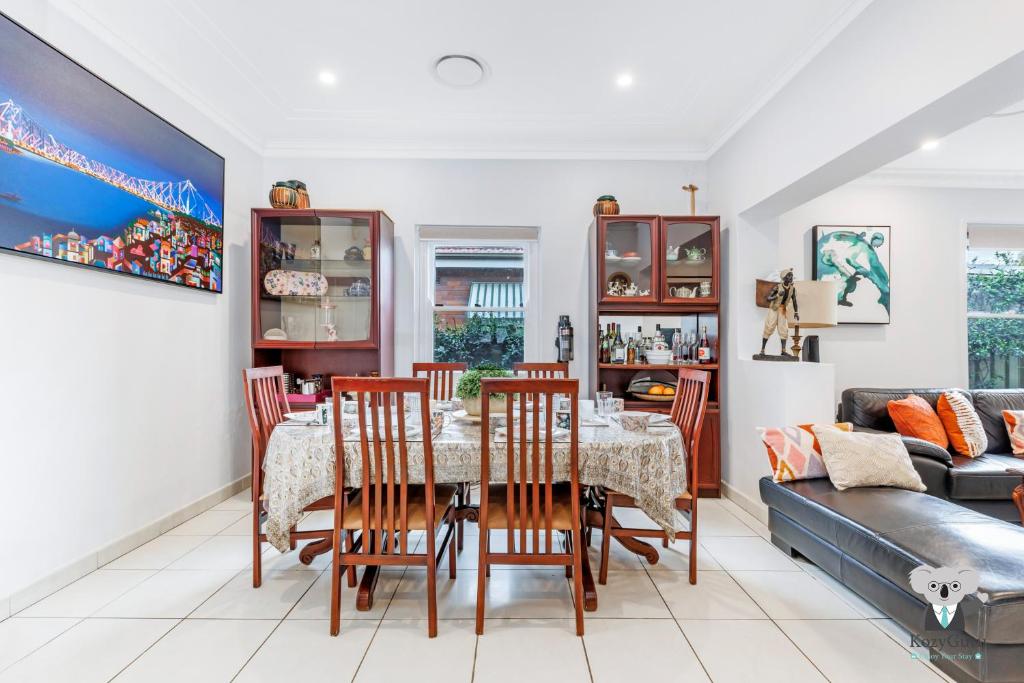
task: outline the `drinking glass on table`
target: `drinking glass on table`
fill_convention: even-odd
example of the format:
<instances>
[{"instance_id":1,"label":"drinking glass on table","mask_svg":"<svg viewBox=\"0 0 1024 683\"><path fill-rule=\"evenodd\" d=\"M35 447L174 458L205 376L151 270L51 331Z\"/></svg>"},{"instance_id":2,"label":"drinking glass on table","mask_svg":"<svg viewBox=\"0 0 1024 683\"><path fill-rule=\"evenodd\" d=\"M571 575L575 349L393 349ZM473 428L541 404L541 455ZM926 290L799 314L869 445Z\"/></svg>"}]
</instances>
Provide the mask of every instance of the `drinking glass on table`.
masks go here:
<instances>
[{"instance_id":1,"label":"drinking glass on table","mask_svg":"<svg viewBox=\"0 0 1024 683\"><path fill-rule=\"evenodd\" d=\"M596 404L598 415L603 418L608 418L614 413L614 402L613 393L610 391L598 391L596 394Z\"/></svg>"}]
</instances>

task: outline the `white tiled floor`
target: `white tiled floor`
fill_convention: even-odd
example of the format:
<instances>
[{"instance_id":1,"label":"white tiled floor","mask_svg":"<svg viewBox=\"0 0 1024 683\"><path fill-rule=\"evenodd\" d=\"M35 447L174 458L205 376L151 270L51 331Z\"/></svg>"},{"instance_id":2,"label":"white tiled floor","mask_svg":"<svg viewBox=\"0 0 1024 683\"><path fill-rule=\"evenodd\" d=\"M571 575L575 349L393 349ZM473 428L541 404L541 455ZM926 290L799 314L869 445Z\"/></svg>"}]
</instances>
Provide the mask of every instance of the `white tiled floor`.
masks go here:
<instances>
[{"instance_id":1,"label":"white tiled floor","mask_svg":"<svg viewBox=\"0 0 1024 683\"><path fill-rule=\"evenodd\" d=\"M326 555L309 566L299 563L296 551L282 555L264 544L262 588L252 589L249 501L247 491L218 505L0 623L0 681L238 681L327 680L368 682L397 680L502 682L655 680L664 681L931 681L939 683L945 678L927 664L912 658L907 633L815 566L789 558L769 543L767 528L727 500L701 501L698 585L687 583L689 543L676 542L653 567L614 543L608 585L598 587L600 610L586 615L586 637L575 637L571 585L560 568L493 569L487 587L485 635L475 636L477 534L471 524L455 581L448 580L446 560L438 576L439 637L427 639L424 570L387 569L380 574L373 611L356 612L351 588L343 587L342 634L333 639L328 632L330 580ZM329 527L329 515L313 513L299 528ZM595 532L591 556L596 573L601 534ZM626 524L644 523L636 511L621 511Z\"/></svg>"}]
</instances>

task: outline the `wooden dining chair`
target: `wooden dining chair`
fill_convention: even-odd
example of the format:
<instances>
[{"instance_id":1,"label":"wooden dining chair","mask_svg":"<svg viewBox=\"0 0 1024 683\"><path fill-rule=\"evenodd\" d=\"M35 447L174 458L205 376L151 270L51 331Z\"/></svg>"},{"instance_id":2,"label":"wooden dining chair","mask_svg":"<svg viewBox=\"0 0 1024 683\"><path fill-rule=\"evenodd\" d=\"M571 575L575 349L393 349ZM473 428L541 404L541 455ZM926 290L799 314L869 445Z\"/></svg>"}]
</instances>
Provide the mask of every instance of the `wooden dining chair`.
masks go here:
<instances>
[{"instance_id":1,"label":"wooden dining chair","mask_svg":"<svg viewBox=\"0 0 1024 683\"><path fill-rule=\"evenodd\" d=\"M424 374L430 381L430 399L450 401L454 395L456 386L455 379L455 372L465 372L468 368L467 363L455 362L436 363L432 362L414 362L412 366L413 377L418 377Z\"/></svg>"},{"instance_id":2,"label":"wooden dining chair","mask_svg":"<svg viewBox=\"0 0 1024 683\"><path fill-rule=\"evenodd\" d=\"M340 630L340 607L341 573L355 566L425 566L427 577L428 635L434 638L437 633L436 570L453 537L455 525L455 485L435 485L430 425L429 380L424 378L333 377L335 435L335 483L330 625L331 636L337 636ZM353 396L358 407L358 446L360 455L355 496L349 501L344 494L346 438L341 411L341 397L347 392ZM423 458L423 484L410 484L410 471L418 471L420 464L410 459L405 407L405 394L418 395ZM408 538L411 531L425 531L425 553L413 553L416 543ZM442 522L447 522L447 529L435 553L436 532ZM456 571L455 554L449 551L449 576L454 580ZM359 533L354 543L350 532Z\"/></svg>"},{"instance_id":3,"label":"wooden dining chair","mask_svg":"<svg viewBox=\"0 0 1024 683\"><path fill-rule=\"evenodd\" d=\"M430 381L430 393L431 399L449 401L454 397L456 385L455 373L465 372L468 368L467 363L457 362L417 362L412 365L413 377L419 377L423 372ZM471 482L458 483L457 500L459 508L468 507L471 503ZM461 518L457 523L456 542L457 550L461 552L464 544L464 522Z\"/></svg>"},{"instance_id":4,"label":"wooden dining chair","mask_svg":"<svg viewBox=\"0 0 1024 683\"><path fill-rule=\"evenodd\" d=\"M284 388L282 366L263 367L243 369L243 376L247 414L252 437L252 467L251 484L252 488L253 546L253 587L260 587L262 579L261 572L262 542L268 539L262 531L262 525L266 518L266 513L262 508L264 488L263 471L263 461L270 436L276 426L285 420L285 416L290 410ZM293 526L290 532L291 549L295 549L297 540L312 539L325 541L331 537L331 529L297 531ZM333 496L326 496L303 508L308 511L334 509Z\"/></svg>"},{"instance_id":5,"label":"wooden dining chair","mask_svg":"<svg viewBox=\"0 0 1024 683\"><path fill-rule=\"evenodd\" d=\"M686 458L687 472L687 491L675 500L676 509L689 514L689 530L675 533L675 540L688 539L690 543L689 552L689 583L695 585L697 580L696 565L697 550L698 454L702 427L707 407L710 384L710 372L682 367L678 372L677 392L671 408L671 420L680 430ZM614 507L637 507L635 500L629 496L608 489L606 493L606 503L604 513L599 584L607 584L610 543L613 537L662 537L664 548L669 546L669 537L663 530L627 528L612 525Z\"/></svg>"},{"instance_id":6,"label":"wooden dining chair","mask_svg":"<svg viewBox=\"0 0 1024 683\"><path fill-rule=\"evenodd\" d=\"M514 379L493 378L481 380L482 411L481 448L481 498L479 512L480 535L476 624L477 635L483 635L486 579L491 565L564 565L573 578L574 586L577 636L584 635L583 613L582 555L583 549L579 495L578 452L579 441L578 380L558 379ZM506 471L496 477L501 483L491 484L490 407L490 395L504 393L507 397L505 414L506 424ZM555 395L570 396L571 404L567 470L556 482L555 462L553 400ZM495 553L490 550L490 531L505 532L507 545L505 552ZM553 536L556 530L566 535L564 552ZM519 423L513 423L513 402L519 401Z\"/></svg>"},{"instance_id":7,"label":"wooden dining chair","mask_svg":"<svg viewBox=\"0 0 1024 683\"><path fill-rule=\"evenodd\" d=\"M569 362L518 362L513 364L513 371L515 375L520 376L524 375L528 378L568 379Z\"/></svg>"}]
</instances>

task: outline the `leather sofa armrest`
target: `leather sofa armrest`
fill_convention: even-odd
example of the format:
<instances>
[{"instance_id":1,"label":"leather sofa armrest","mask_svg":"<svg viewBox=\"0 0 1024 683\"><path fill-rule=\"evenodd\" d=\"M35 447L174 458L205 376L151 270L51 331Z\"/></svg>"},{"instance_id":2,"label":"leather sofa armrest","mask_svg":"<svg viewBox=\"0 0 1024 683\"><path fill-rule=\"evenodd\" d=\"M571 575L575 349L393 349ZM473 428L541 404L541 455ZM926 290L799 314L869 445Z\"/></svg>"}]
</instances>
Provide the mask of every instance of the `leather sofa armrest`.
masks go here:
<instances>
[{"instance_id":1,"label":"leather sofa armrest","mask_svg":"<svg viewBox=\"0 0 1024 683\"><path fill-rule=\"evenodd\" d=\"M948 475L949 467L942 463L928 456L917 455L912 453L910 456L912 464L920 476L928 494L939 498L948 499Z\"/></svg>"},{"instance_id":2,"label":"leather sofa armrest","mask_svg":"<svg viewBox=\"0 0 1024 683\"><path fill-rule=\"evenodd\" d=\"M939 462L948 467L953 467L953 462L952 457L949 451L931 442L925 440L903 436L902 440L908 451L912 455L930 458Z\"/></svg>"},{"instance_id":3,"label":"leather sofa armrest","mask_svg":"<svg viewBox=\"0 0 1024 683\"><path fill-rule=\"evenodd\" d=\"M948 467L953 467L952 455L946 450L933 443L924 440L911 437L901 436L903 442L910 454L932 459L941 463ZM857 432L873 434L889 434L894 433L861 426L854 425L853 431Z\"/></svg>"}]
</instances>

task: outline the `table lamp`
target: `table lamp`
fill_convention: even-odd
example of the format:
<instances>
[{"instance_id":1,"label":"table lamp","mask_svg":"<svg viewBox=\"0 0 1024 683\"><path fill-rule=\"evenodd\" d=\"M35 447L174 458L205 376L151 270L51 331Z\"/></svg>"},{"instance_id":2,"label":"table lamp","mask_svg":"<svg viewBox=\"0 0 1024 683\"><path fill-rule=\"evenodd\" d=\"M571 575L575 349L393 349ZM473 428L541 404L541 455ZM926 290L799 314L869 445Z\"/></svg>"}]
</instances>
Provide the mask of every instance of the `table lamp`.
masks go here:
<instances>
[{"instance_id":1,"label":"table lamp","mask_svg":"<svg viewBox=\"0 0 1024 683\"><path fill-rule=\"evenodd\" d=\"M796 299L799 315L799 320L794 321L794 328L792 352L799 359L801 351L801 328L820 328L837 326L837 307L838 281L796 281L795 286Z\"/></svg>"}]
</instances>

